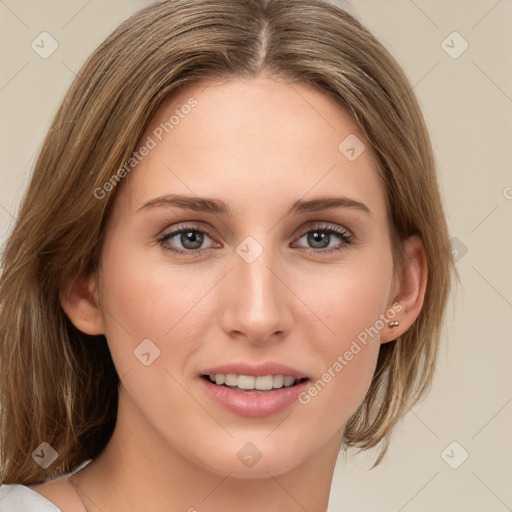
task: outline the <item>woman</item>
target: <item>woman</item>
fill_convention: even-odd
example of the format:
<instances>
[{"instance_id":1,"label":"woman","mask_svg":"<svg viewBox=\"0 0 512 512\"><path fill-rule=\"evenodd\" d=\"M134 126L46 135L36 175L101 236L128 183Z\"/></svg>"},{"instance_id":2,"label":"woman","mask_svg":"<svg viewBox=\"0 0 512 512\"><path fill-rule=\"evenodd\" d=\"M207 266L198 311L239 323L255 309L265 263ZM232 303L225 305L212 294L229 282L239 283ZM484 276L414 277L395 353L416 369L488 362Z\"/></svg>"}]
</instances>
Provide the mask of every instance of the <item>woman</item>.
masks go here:
<instances>
[{"instance_id":1,"label":"woman","mask_svg":"<svg viewBox=\"0 0 512 512\"><path fill-rule=\"evenodd\" d=\"M91 511L160 510L326 510L335 463L340 449L382 446L377 465L385 454L393 426L427 391L433 375L444 310L454 268L429 137L417 102L399 65L376 39L349 14L321 0L169 0L144 8L122 24L91 56L68 91L44 142L15 227L3 255L0 289L2 447L0 503L9 510Z\"/></svg>"}]
</instances>

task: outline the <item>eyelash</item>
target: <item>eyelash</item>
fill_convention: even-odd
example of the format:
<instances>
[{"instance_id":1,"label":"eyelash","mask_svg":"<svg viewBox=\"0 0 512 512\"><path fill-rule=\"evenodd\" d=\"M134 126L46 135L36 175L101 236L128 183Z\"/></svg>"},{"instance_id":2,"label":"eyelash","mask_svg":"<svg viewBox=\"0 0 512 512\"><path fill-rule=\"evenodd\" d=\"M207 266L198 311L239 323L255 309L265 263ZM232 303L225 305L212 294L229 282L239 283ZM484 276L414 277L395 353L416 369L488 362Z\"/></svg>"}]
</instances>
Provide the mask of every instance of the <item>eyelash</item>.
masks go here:
<instances>
[{"instance_id":1,"label":"eyelash","mask_svg":"<svg viewBox=\"0 0 512 512\"><path fill-rule=\"evenodd\" d=\"M353 246L355 243L355 237L349 231L332 226L318 224L304 232L297 240L312 232L319 232L331 235L332 234L336 235L340 238L342 242L341 246L336 248L327 250L302 247L306 252L314 255L339 252L347 246ZM158 238L158 242L162 245L163 249L180 255L201 256L206 249L198 249L194 250L188 249L176 249L164 244L170 239L177 235L188 232L199 232L207 235L213 240L212 234L210 230L202 226L196 225L188 225L167 232Z\"/></svg>"}]
</instances>

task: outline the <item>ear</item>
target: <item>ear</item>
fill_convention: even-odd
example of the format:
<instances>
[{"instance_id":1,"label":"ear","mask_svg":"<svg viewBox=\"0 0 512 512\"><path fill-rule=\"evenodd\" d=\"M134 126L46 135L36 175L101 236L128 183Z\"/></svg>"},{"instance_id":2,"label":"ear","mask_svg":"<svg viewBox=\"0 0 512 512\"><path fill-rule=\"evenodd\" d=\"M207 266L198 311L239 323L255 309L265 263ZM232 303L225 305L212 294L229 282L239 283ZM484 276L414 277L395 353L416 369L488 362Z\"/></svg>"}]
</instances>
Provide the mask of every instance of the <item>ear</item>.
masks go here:
<instances>
[{"instance_id":1,"label":"ear","mask_svg":"<svg viewBox=\"0 0 512 512\"><path fill-rule=\"evenodd\" d=\"M80 276L71 281L66 282L60 294L60 302L64 311L75 327L86 334L92 335L105 334L104 319L99 303L96 283L97 285L96 274L88 276Z\"/></svg>"},{"instance_id":2,"label":"ear","mask_svg":"<svg viewBox=\"0 0 512 512\"><path fill-rule=\"evenodd\" d=\"M420 237L415 235L404 241L404 247L406 255L406 262L403 274L395 277L389 305L388 311L395 310L395 316L391 319L387 321L381 332L381 343L385 343L396 339L408 330L418 316L422 308L427 284L428 268L424 246ZM389 321L398 321L400 325L393 327L389 326Z\"/></svg>"}]
</instances>

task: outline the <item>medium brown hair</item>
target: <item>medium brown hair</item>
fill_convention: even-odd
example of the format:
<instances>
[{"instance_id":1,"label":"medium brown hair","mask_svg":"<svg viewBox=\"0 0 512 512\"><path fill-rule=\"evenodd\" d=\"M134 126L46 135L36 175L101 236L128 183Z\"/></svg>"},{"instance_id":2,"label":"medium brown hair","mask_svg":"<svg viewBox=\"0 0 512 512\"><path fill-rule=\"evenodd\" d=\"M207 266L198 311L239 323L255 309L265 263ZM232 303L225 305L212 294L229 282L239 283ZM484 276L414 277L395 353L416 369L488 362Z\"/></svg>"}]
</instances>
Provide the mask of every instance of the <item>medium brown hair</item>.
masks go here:
<instances>
[{"instance_id":1,"label":"medium brown hair","mask_svg":"<svg viewBox=\"0 0 512 512\"><path fill-rule=\"evenodd\" d=\"M15 226L3 252L0 288L0 475L3 483L32 484L70 471L102 451L112 434L116 422L119 379L104 336L88 336L74 327L63 311L58 297L68 279L97 269L105 226L118 187L100 200L94 194L129 160L151 118L163 100L188 85L216 78L254 78L263 73L297 83L309 84L333 98L352 115L371 145L386 196L395 270L400 273L404 262L403 241L411 235L419 234L424 244L429 268L424 306L414 324L397 340L381 345L377 368L364 401L345 426L344 446L367 449L383 442L376 466L386 451L392 429L408 409L427 392L432 379L452 272L456 273L449 247L448 232L437 180L434 157L422 114L406 76L388 51L353 16L323 0L172 0L150 5L123 22L88 59L67 92L44 141ZM30 455L44 441L59 453L53 465L43 470Z\"/></svg>"}]
</instances>

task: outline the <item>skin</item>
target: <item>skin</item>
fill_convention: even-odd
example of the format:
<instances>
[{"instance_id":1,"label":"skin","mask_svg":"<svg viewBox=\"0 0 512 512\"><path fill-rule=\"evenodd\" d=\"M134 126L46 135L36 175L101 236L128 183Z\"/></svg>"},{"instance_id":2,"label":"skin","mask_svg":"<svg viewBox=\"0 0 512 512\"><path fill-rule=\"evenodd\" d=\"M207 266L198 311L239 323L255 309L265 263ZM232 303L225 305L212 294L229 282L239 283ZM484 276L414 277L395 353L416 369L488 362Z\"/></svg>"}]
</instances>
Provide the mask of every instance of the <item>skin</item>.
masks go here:
<instances>
[{"instance_id":1,"label":"skin","mask_svg":"<svg viewBox=\"0 0 512 512\"><path fill-rule=\"evenodd\" d=\"M160 106L141 142L193 96L199 103L121 183L108 226L98 273L80 278L61 298L63 308L76 327L89 334L105 333L121 382L118 421L112 438L101 455L77 475L76 482L87 497L87 509L113 512L125 510L179 510L216 511L240 508L247 511L326 511L332 477L345 424L364 398L374 372L380 344L394 340L411 326L421 310L426 284L425 254L421 241L415 236L405 242L408 261L404 276L394 276L385 198L369 144L350 116L325 95L311 88L264 76L254 79L217 81L190 87ZM234 361L278 361L301 371L316 382L366 329L395 304L400 304L399 327L385 326L306 406L298 403L265 418L240 417L214 403L200 387L200 369ZM223 199L236 215L192 211L170 206L138 209L151 199L170 193ZM173 254L163 247L183 248L179 235L165 242L157 241L164 231L191 223L210 228L212 236L205 234L200 257ZM371 214L356 208L343 207L286 215L295 200L340 195L365 203ZM31 487L65 511L84 509L71 485L64 479ZM340 251L328 253L306 237L318 223L351 232L356 244L347 246L337 235L331 235L328 249L341 247ZM337 148L349 134L355 134L367 147L355 161L349 161ZM254 262L248 264L235 250L248 235L254 238L264 251ZM132 353L148 337L161 350L159 357L146 367ZM242 465L236 453L249 441L263 454L252 468Z\"/></svg>"}]
</instances>

